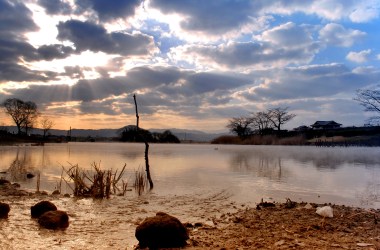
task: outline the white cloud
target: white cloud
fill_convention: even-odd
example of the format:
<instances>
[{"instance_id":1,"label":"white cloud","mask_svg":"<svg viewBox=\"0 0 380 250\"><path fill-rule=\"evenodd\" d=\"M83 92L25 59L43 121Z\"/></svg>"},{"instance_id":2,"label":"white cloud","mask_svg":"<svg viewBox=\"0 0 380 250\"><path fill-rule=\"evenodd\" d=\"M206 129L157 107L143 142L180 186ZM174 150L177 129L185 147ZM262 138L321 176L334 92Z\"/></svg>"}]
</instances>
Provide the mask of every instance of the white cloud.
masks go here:
<instances>
[{"instance_id":1,"label":"white cloud","mask_svg":"<svg viewBox=\"0 0 380 250\"><path fill-rule=\"evenodd\" d=\"M364 50L359 52L352 52L352 51L347 54L346 59L357 63L363 63L368 61L368 57L370 56L371 52L371 51L369 48L368 50Z\"/></svg>"},{"instance_id":2,"label":"white cloud","mask_svg":"<svg viewBox=\"0 0 380 250\"><path fill-rule=\"evenodd\" d=\"M380 1L376 0L370 0L368 1L357 1L358 5L356 9L349 15L349 18L354 22L362 23L364 22L368 22L379 17Z\"/></svg>"},{"instance_id":3,"label":"white cloud","mask_svg":"<svg viewBox=\"0 0 380 250\"><path fill-rule=\"evenodd\" d=\"M291 22L287 22L289 23L282 24L271 29L264 31L261 36L257 36L258 39L269 42L272 44L287 47L301 47L308 46L313 43L313 39L310 33L306 27L298 26Z\"/></svg>"},{"instance_id":4,"label":"white cloud","mask_svg":"<svg viewBox=\"0 0 380 250\"><path fill-rule=\"evenodd\" d=\"M342 25L334 23L330 23L326 25L319 31L319 38L324 42L329 45L338 46L349 47L353 45L358 40L363 38L366 34L366 33L359 30L349 29L344 28Z\"/></svg>"}]
</instances>

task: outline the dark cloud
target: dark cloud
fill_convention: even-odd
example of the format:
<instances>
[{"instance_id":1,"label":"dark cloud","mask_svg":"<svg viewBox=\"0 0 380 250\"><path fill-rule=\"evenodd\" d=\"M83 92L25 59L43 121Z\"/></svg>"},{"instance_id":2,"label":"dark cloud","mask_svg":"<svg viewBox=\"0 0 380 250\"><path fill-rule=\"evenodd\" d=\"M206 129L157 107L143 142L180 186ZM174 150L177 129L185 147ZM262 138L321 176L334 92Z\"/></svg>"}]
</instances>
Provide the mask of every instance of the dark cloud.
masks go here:
<instances>
[{"instance_id":1,"label":"dark cloud","mask_svg":"<svg viewBox=\"0 0 380 250\"><path fill-rule=\"evenodd\" d=\"M183 76L187 74L185 71L182 71L177 68L173 67L137 67L132 69L127 72L128 81L136 84L137 85L153 87L157 87L162 84L166 85L173 84L177 83Z\"/></svg>"},{"instance_id":2,"label":"dark cloud","mask_svg":"<svg viewBox=\"0 0 380 250\"><path fill-rule=\"evenodd\" d=\"M44 45L37 49L26 41L28 40L24 37L24 33L37 31L38 29L32 18L32 12L20 1L12 1L12 2L0 0L0 82L9 81L15 81L20 82L27 81L31 82L36 81L40 81L45 82L56 79L57 75L55 72L45 70L47 71L32 70L26 67L23 62L27 62L39 60L51 60L57 58L63 58L71 54L73 51L70 47L66 47L61 45Z\"/></svg>"},{"instance_id":3,"label":"dark cloud","mask_svg":"<svg viewBox=\"0 0 380 250\"><path fill-rule=\"evenodd\" d=\"M132 34L113 32L109 34L103 26L97 25L88 21L84 22L77 20L70 20L65 22L61 22L57 25L59 33L57 38L63 41L67 40L73 42L75 47L78 52L89 50L96 52L102 51L103 52L113 54L119 54L124 56L135 55L147 55L151 53L154 48L154 43L152 38L143 34Z\"/></svg>"},{"instance_id":4,"label":"dark cloud","mask_svg":"<svg viewBox=\"0 0 380 250\"><path fill-rule=\"evenodd\" d=\"M80 80L72 86L64 85L32 85L27 88L19 89L6 89L11 95L23 99L30 99L41 105L46 105L53 102L80 101L79 109L83 111L95 113L98 108L100 113L111 114L125 110L125 104L123 100L125 96L130 96L137 91L141 92L139 102L145 108L140 112L152 113L158 110L170 110L178 112L190 114L191 110L196 110L202 105L220 105L225 104L230 100L232 91L251 82L249 76L238 74L228 74L217 72L207 72L199 73L192 71L187 71L172 67L136 67L129 71L127 75L113 78L102 78L90 80ZM79 67L65 68L69 72L80 75L83 69ZM102 102L105 106L102 109Z\"/></svg>"},{"instance_id":5,"label":"dark cloud","mask_svg":"<svg viewBox=\"0 0 380 250\"><path fill-rule=\"evenodd\" d=\"M90 101L92 102L81 102L78 107L81 113L88 114L97 114L116 115L121 113L121 112L114 109L113 101L107 100L106 101L96 102Z\"/></svg>"},{"instance_id":6,"label":"dark cloud","mask_svg":"<svg viewBox=\"0 0 380 250\"><path fill-rule=\"evenodd\" d=\"M189 31L201 31L214 34L220 34L229 31L252 21L251 17L262 8L260 1L251 1L229 0L226 1L212 0L205 1L201 0L183 0L179 1L175 0L152 0L151 3L152 7L159 9L163 13L168 14L179 13L185 16L186 18L181 24L182 28Z\"/></svg>"},{"instance_id":7,"label":"dark cloud","mask_svg":"<svg viewBox=\"0 0 380 250\"><path fill-rule=\"evenodd\" d=\"M73 79L82 79L86 76L84 76L84 71L86 70L90 70L90 68L86 67L72 66L66 66L64 67L65 71L65 75Z\"/></svg>"},{"instance_id":8,"label":"dark cloud","mask_svg":"<svg viewBox=\"0 0 380 250\"><path fill-rule=\"evenodd\" d=\"M112 78L89 80L81 80L76 84L72 86L71 91L71 96L72 100L89 102L87 101L99 100L113 95L118 96L129 92L132 88L126 84L126 80L125 77L116 77Z\"/></svg>"},{"instance_id":9,"label":"dark cloud","mask_svg":"<svg viewBox=\"0 0 380 250\"><path fill-rule=\"evenodd\" d=\"M67 15L71 13L72 11L71 6L67 3L61 0L38 0L38 4L45 8L47 14L54 15L60 14L65 15Z\"/></svg>"},{"instance_id":10,"label":"dark cloud","mask_svg":"<svg viewBox=\"0 0 380 250\"><path fill-rule=\"evenodd\" d=\"M80 10L80 11L84 11L93 10L101 21L109 21L115 19L122 18L120 19L125 19L135 14L135 9L141 4L142 0L111 0L113 1L105 0L76 0L75 3Z\"/></svg>"},{"instance_id":11,"label":"dark cloud","mask_svg":"<svg viewBox=\"0 0 380 250\"><path fill-rule=\"evenodd\" d=\"M37 49L38 57L37 59L42 60L40 59L47 60L60 59L65 58L74 53L74 49L70 47L61 45L59 44L54 44L50 45L43 45L41 46Z\"/></svg>"},{"instance_id":12,"label":"dark cloud","mask_svg":"<svg viewBox=\"0 0 380 250\"><path fill-rule=\"evenodd\" d=\"M276 45L265 42L260 43L256 42L236 42L224 45L216 46L200 46L196 45L179 48L173 51L179 50L181 51L179 55L185 55L183 58L187 56L194 57L204 63L209 63L218 64L230 68L251 66L259 64L265 66L281 65L296 64L303 64L311 61L319 48L318 43L311 43L305 46L301 47L286 48L286 47Z\"/></svg>"},{"instance_id":13,"label":"dark cloud","mask_svg":"<svg viewBox=\"0 0 380 250\"><path fill-rule=\"evenodd\" d=\"M0 61L0 83L3 81L9 81L22 82L26 81L31 82L37 81L38 82L48 82L48 81L56 79L56 78L58 74L54 72L50 71L42 71L32 70L24 66L11 62L4 62Z\"/></svg>"},{"instance_id":14,"label":"dark cloud","mask_svg":"<svg viewBox=\"0 0 380 250\"><path fill-rule=\"evenodd\" d=\"M19 37L23 35L23 32L37 31L38 29L37 25L34 22L32 18L32 12L20 1L12 1L12 2L5 0L0 0L0 35L2 38Z\"/></svg>"}]
</instances>

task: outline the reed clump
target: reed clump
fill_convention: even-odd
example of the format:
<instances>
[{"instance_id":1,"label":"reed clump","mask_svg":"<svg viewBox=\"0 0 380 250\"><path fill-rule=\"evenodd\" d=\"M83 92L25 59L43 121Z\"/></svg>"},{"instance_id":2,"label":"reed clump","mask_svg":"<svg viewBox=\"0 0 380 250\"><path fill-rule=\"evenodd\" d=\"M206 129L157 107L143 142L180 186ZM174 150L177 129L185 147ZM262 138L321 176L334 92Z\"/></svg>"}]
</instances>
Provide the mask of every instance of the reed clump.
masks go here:
<instances>
[{"instance_id":1,"label":"reed clump","mask_svg":"<svg viewBox=\"0 0 380 250\"><path fill-rule=\"evenodd\" d=\"M74 183L73 192L74 197L91 197L101 199L106 198L110 198L110 194L115 194L120 191L120 190L117 184L121 179L124 173L126 167L126 163L118 174L118 170L114 171L110 170L103 170L100 168L100 164L93 163L91 171L87 171L80 169L78 165L73 165L68 169L63 168L65 172L69 179L70 180L66 180L62 175L62 177L71 189L70 183ZM125 193L127 185L123 180L121 192Z\"/></svg>"},{"instance_id":2,"label":"reed clump","mask_svg":"<svg viewBox=\"0 0 380 250\"><path fill-rule=\"evenodd\" d=\"M147 178L142 169L135 171L135 174L134 187L139 196L144 192L148 182Z\"/></svg>"}]
</instances>

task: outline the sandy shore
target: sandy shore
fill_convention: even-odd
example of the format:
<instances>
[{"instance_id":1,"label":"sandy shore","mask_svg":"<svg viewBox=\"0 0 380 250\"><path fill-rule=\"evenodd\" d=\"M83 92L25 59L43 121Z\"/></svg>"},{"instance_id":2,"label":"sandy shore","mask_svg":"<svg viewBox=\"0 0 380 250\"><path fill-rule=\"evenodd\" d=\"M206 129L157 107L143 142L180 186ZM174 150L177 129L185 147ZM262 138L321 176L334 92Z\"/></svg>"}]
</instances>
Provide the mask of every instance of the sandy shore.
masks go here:
<instances>
[{"instance_id":1,"label":"sandy shore","mask_svg":"<svg viewBox=\"0 0 380 250\"><path fill-rule=\"evenodd\" d=\"M255 203L241 204L232 201L227 191L167 197L149 193L137 198L133 193L128 197L114 197L109 200L98 201L90 199L65 198L61 196L32 195L14 196L17 192L13 190L8 197L3 189L0 195L0 201L10 203L12 210L8 219L0 221L2 233L0 243L4 246L18 248L38 246L54 249L95 249L132 249L136 247L137 241L134 236L134 229L147 217L152 216L157 212L162 211L174 216L188 226L190 238L185 249L343 249L380 249L380 210L356 208L330 204L333 209L334 217L324 219L316 213L316 207L326 205L322 204L293 203L291 207L286 203L276 203L269 207L259 206ZM62 210L67 211L70 217L70 227L64 231L53 232L48 230L41 230L35 222L30 219L29 207L40 200L51 200Z\"/></svg>"}]
</instances>

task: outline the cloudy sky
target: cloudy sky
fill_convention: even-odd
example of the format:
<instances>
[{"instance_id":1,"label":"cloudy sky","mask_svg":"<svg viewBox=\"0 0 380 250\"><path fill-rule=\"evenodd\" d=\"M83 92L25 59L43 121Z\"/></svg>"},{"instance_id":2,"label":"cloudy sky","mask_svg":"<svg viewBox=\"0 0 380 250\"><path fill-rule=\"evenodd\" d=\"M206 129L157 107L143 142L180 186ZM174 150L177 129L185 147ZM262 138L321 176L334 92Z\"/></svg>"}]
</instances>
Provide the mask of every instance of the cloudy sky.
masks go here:
<instances>
[{"instance_id":1,"label":"cloudy sky","mask_svg":"<svg viewBox=\"0 0 380 250\"><path fill-rule=\"evenodd\" d=\"M316 120L334 120L346 126L362 126L369 116L353 98L358 88L374 88L380 84L380 0L321 0L315 1L293 0L274 1L248 0L111 0L0 0L0 102L10 97L36 102L42 115L54 120L56 128L116 128L135 123L133 99L132 95L136 93L139 106L141 126L145 128L181 128L214 131L224 130L229 118L276 107L289 107L289 111L298 116L284 127L289 129L302 125L310 125ZM11 125L12 121L1 111L1 125Z\"/></svg>"}]
</instances>

